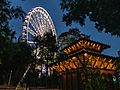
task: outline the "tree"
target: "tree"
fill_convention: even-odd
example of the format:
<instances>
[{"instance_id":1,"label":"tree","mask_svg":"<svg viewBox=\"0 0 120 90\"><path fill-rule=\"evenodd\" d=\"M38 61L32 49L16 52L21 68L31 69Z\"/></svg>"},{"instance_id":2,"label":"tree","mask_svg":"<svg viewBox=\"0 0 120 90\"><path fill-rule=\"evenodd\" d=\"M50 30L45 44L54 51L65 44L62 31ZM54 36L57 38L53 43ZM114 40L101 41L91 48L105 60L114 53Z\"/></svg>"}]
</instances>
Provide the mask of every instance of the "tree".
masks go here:
<instances>
[{"instance_id":1,"label":"tree","mask_svg":"<svg viewBox=\"0 0 120 90\"><path fill-rule=\"evenodd\" d=\"M49 32L45 33L42 37L40 36L36 37L35 41L36 43L36 48L39 49L37 56L38 55L39 56L39 60L43 60L43 61L47 59L48 59L50 60L48 61L53 60L54 52L58 51L57 50L56 43L56 36L53 36L51 32ZM48 63L54 62L52 61Z\"/></svg>"},{"instance_id":2,"label":"tree","mask_svg":"<svg viewBox=\"0 0 120 90\"><path fill-rule=\"evenodd\" d=\"M87 38L91 37L80 33L79 29L75 28L70 28L69 31L64 32L59 35L58 38L59 48L60 50L67 46L71 44L77 40L81 39L82 38Z\"/></svg>"},{"instance_id":3,"label":"tree","mask_svg":"<svg viewBox=\"0 0 120 90\"><path fill-rule=\"evenodd\" d=\"M36 49L34 53L35 55L35 65L33 65L31 70L30 70L26 76L25 80L24 80L25 82L25 84L26 82L28 86L44 86L48 85L48 66L49 64L54 62L54 54L57 50L56 45L56 36L53 36L51 32L47 32L41 37L42 36L37 36L34 41L36 45L35 46Z\"/></svg>"},{"instance_id":4,"label":"tree","mask_svg":"<svg viewBox=\"0 0 120 90\"><path fill-rule=\"evenodd\" d=\"M17 19L18 18L23 19L25 15L24 11L20 8L22 7L17 7L11 6L10 2L7 0L1 0L0 3L0 35L1 35L8 38L13 37L11 36L13 31L11 29L9 25L9 21L13 19Z\"/></svg>"},{"instance_id":5,"label":"tree","mask_svg":"<svg viewBox=\"0 0 120 90\"><path fill-rule=\"evenodd\" d=\"M15 36L15 31L14 31L10 28L9 23L10 20L19 18L22 19L24 18L25 14L21 8L22 7L17 7L11 6L10 2L7 0L0 0L0 47L1 53L0 51L0 56L3 56L1 55L6 47L6 45L12 43L12 41Z\"/></svg>"},{"instance_id":6,"label":"tree","mask_svg":"<svg viewBox=\"0 0 120 90\"><path fill-rule=\"evenodd\" d=\"M14 37L15 39L15 33L16 35L15 31L14 31L10 28L9 21L13 19L24 19L25 14L21 8L22 7L17 7L11 6L10 2L7 0L0 0L0 63L1 61L0 66L0 72L1 70L0 77L0 84L7 84L9 81L9 79L11 71L12 71L11 82L12 85L16 85L19 81L23 74L28 64L32 62L33 59L34 61L32 54L32 48L31 50L30 46L26 45L27 44L21 43L13 42Z\"/></svg>"},{"instance_id":7,"label":"tree","mask_svg":"<svg viewBox=\"0 0 120 90\"><path fill-rule=\"evenodd\" d=\"M65 25L71 25L73 21L74 22L78 23L82 26L85 25L85 20L87 16L91 19L89 20L92 21L95 23L95 27L99 30L97 31L105 31L106 33L110 32L112 35L116 35L120 36L120 24L119 26L120 20L119 22L120 16L120 1L118 0L61 0L61 8L64 13L63 17L63 21L67 24Z\"/></svg>"},{"instance_id":8,"label":"tree","mask_svg":"<svg viewBox=\"0 0 120 90\"><path fill-rule=\"evenodd\" d=\"M21 43L17 44L15 43L11 43L13 44L9 44L5 47L3 48L5 48L3 52L2 51L1 61L2 63L0 68L1 72L0 75L1 79L0 83L1 81L1 84L8 84L9 77L10 75L11 70L12 72L11 81L9 82L13 85L16 85L18 83L26 69L29 64L33 62L34 59L32 55L32 49L26 44Z\"/></svg>"},{"instance_id":9,"label":"tree","mask_svg":"<svg viewBox=\"0 0 120 90\"><path fill-rule=\"evenodd\" d=\"M58 38L57 52L56 56L56 60L58 61L62 59L63 57L65 60L66 56L65 53L62 52L63 49L76 41L82 39L80 38L85 38L89 39L91 37L84 34L80 33L79 29L75 28L70 28L69 31L64 32L59 35Z\"/></svg>"}]
</instances>

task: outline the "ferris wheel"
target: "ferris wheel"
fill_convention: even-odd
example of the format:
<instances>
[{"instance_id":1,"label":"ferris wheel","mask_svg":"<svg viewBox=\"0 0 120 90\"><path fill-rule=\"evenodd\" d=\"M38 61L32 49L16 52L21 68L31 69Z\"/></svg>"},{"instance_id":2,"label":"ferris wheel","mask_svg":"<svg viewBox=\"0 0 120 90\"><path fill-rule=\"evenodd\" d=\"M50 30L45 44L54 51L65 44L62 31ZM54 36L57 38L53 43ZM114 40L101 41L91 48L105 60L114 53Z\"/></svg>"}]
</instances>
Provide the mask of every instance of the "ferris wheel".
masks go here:
<instances>
[{"instance_id":1,"label":"ferris wheel","mask_svg":"<svg viewBox=\"0 0 120 90\"><path fill-rule=\"evenodd\" d=\"M53 38L54 36L56 41L56 34L54 25L51 18L48 13L44 8L40 7L36 7L34 8L28 12L25 18L23 26L22 36L21 38L22 42L26 42L32 46L33 46L37 43L39 43L35 41L36 38L41 37L41 38L45 36L46 33L50 33L51 36L52 34ZM42 49L39 47L36 48L36 46L34 50L33 49L33 54L35 54L37 60L41 59L40 58L39 52L45 47L42 47ZM46 68L44 71L45 66L42 66L46 64L46 63L45 63L45 64L41 64L41 65L37 64L36 65L38 66L35 66L38 71L39 68L39 71L41 67L42 71L41 73L47 71ZM54 57L55 53L53 53L55 52L51 53L52 54L48 56ZM49 62L44 59L44 62L47 62L47 64L48 64L48 63Z\"/></svg>"},{"instance_id":2,"label":"ferris wheel","mask_svg":"<svg viewBox=\"0 0 120 90\"><path fill-rule=\"evenodd\" d=\"M39 36L41 37L45 36L43 35L48 32L49 34L49 32L53 34L52 35L56 37L56 34L54 25L51 18L45 9L41 7L36 7L29 11L25 18L24 25L23 25L22 40L23 42L27 42L29 44L34 44L34 39Z\"/></svg>"}]
</instances>

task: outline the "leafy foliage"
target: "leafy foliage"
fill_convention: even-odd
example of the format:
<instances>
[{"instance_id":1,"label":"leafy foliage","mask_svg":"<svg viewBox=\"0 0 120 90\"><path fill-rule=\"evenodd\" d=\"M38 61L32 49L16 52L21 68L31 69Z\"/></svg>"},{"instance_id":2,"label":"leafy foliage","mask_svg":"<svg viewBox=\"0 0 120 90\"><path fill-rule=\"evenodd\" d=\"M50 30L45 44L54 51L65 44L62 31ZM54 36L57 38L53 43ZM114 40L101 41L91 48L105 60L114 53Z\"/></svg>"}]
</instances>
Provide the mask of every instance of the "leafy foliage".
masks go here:
<instances>
[{"instance_id":1,"label":"leafy foliage","mask_svg":"<svg viewBox=\"0 0 120 90\"><path fill-rule=\"evenodd\" d=\"M82 39L80 38L85 38L89 39L91 37L84 34L80 33L79 29L75 28L70 28L69 31L64 32L59 35L58 38L58 47L56 56L56 60L58 60L58 61L63 59L63 60L67 58L66 54L63 52L62 51L64 48L70 45L76 41Z\"/></svg>"},{"instance_id":2,"label":"leafy foliage","mask_svg":"<svg viewBox=\"0 0 120 90\"><path fill-rule=\"evenodd\" d=\"M11 37L11 36L13 32L10 28L9 23L9 21L13 19L13 18L16 19L18 18L23 19L25 15L26 14L22 11L21 7L17 7L11 6L10 2L7 0L0 0L0 35L1 35L8 38Z\"/></svg>"},{"instance_id":3,"label":"leafy foliage","mask_svg":"<svg viewBox=\"0 0 120 90\"><path fill-rule=\"evenodd\" d=\"M26 79L25 77L24 81L28 86L45 86L49 84L47 84L48 82L48 78L49 80L48 75L48 65L53 62L54 62L54 53L57 52L56 39L56 37L51 34L53 33L49 32L46 32L42 37L40 36L36 37L34 41L36 45L35 48L36 46L36 50L38 50L36 54L35 52L36 61L35 59L35 65L32 65L31 69L30 70L26 75ZM38 66L40 66L40 68L35 68ZM44 64L44 68L43 66Z\"/></svg>"},{"instance_id":4,"label":"leafy foliage","mask_svg":"<svg viewBox=\"0 0 120 90\"><path fill-rule=\"evenodd\" d=\"M80 33L79 29L75 28L70 28L69 31L64 32L62 33L58 36L59 48L60 50L67 46L68 46L77 40L81 39L82 38L87 38L91 37Z\"/></svg>"},{"instance_id":5,"label":"leafy foliage","mask_svg":"<svg viewBox=\"0 0 120 90\"><path fill-rule=\"evenodd\" d=\"M40 60L43 59L43 60L48 59L48 57L50 57L50 56L53 57L54 56L53 54L54 54L54 52L56 52L57 51L57 46L56 46L56 36L53 36L52 33L45 33L43 37L39 36L35 39L35 42L38 42L36 43L36 48L38 48L41 49L39 51ZM51 60L53 60L52 57ZM44 58L45 57L45 58ZM44 58L44 59L43 58Z\"/></svg>"},{"instance_id":6,"label":"leafy foliage","mask_svg":"<svg viewBox=\"0 0 120 90\"><path fill-rule=\"evenodd\" d=\"M100 72L99 68L98 70L88 68L84 68L83 70L82 68L82 75L81 73L82 77L83 90L119 90L120 87L119 86L118 82L115 82L117 81L112 79L117 79L117 76L116 78L113 74L107 73L100 73Z\"/></svg>"},{"instance_id":7,"label":"leafy foliage","mask_svg":"<svg viewBox=\"0 0 120 90\"><path fill-rule=\"evenodd\" d=\"M12 74L11 76L11 82L9 82L13 85L16 85L22 76L28 64L32 62L33 59L34 61L32 54L32 49L27 45L23 43L19 43L13 42L15 38L15 33L16 35L15 31L12 30L9 25L9 21L13 19L23 19L25 15L25 14L21 8L22 7L15 7L11 6L10 2L7 0L0 0L0 63L1 61L0 66L0 84L8 84L9 81L8 81L10 77L10 73ZM11 72L12 70L12 73Z\"/></svg>"},{"instance_id":8,"label":"leafy foliage","mask_svg":"<svg viewBox=\"0 0 120 90\"><path fill-rule=\"evenodd\" d=\"M85 20L87 16L89 17L91 21L95 22L95 26L98 30L99 31L103 31L103 29L106 33L110 32L112 35L116 35L120 36L120 24L119 26L120 20L119 21L120 17L120 1L118 0L61 0L61 8L64 13L63 17L63 21L67 24L65 25L71 25L73 21L74 22L79 23L81 26L85 25Z\"/></svg>"}]
</instances>

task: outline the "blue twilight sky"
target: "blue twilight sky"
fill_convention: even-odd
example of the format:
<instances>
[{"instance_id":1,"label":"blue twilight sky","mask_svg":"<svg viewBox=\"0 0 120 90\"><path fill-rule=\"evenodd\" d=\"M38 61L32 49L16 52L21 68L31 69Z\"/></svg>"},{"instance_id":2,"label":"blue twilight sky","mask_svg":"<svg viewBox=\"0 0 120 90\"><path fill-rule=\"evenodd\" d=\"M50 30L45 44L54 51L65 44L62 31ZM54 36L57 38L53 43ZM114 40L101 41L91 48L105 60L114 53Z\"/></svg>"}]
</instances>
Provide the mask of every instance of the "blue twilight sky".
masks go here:
<instances>
[{"instance_id":1,"label":"blue twilight sky","mask_svg":"<svg viewBox=\"0 0 120 90\"><path fill-rule=\"evenodd\" d=\"M12 5L17 6L15 5L20 6L21 6L26 13L30 12L28 11L35 7L40 7L38 6L42 7L47 10L47 11L51 17L53 21L57 34L58 35L63 32L68 31L68 28L70 27L66 27L65 23L63 22L62 21L62 14L63 14L60 8L60 0L23 0L25 1L19 0L8 0L12 2ZM107 44L111 46L111 48L105 50L103 53L104 54L112 56L118 56L117 51L118 50L120 49L120 37L114 36L109 35L111 34L107 34L103 32L98 32L94 27L94 23L89 21L89 19L86 19L86 25L84 27L80 27L80 26L76 24L72 25L72 27L76 27L80 29L81 33L83 33L87 35L90 35L92 40L96 40L95 41ZM20 36L22 31L22 24L23 24L21 20L17 21L13 20L11 25L13 26L13 29L17 31L17 35Z\"/></svg>"}]
</instances>

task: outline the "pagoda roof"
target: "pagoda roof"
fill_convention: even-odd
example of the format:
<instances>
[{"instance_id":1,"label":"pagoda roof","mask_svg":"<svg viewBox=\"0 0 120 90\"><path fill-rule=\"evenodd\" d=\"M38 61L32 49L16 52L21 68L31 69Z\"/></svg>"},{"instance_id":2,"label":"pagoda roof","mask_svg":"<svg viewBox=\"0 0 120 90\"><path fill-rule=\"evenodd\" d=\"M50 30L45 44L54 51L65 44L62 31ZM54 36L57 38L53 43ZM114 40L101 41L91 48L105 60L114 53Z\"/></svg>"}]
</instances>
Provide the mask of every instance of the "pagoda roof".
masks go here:
<instances>
[{"instance_id":1,"label":"pagoda roof","mask_svg":"<svg viewBox=\"0 0 120 90\"><path fill-rule=\"evenodd\" d=\"M119 64L116 60L116 57L114 57L102 54L95 53L84 51L77 53L74 55L69 56L64 58L59 61L53 63L49 65L49 67L51 70L54 69L58 72L66 72L64 71L68 70L66 71L71 70L81 69L85 67L94 69L107 70L112 71L116 71L116 65Z\"/></svg>"},{"instance_id":2,"label":"pagoda roof","mask_svg":"<svg viewBox=\"0 0 120 90\"><path fill-rule=\"evenodd\" d=\"M78 42L82 40L88 41L92 43L95 43L101 45L103 49L111 48L110 47L110 45L98 42L87 38L80 38L80 39L75 41L69 45L60 50L61 51L62 51L67 48Z\"/></svg>"},{"instance_id":3,"label":"pagoda roof","mask_svg":"<svg viewBox=\"0 0 120 90\"><path fill-rule=\"evenodd\" d=\"M116 59L119 57L115 57L103 54L95 53L90 52L86 51L82 50L84 51L78 52L69 56L66 56L64 57L60 60L50 64L49 66L51 66L55 64L66 60L71 57L73 57L77 54L81 54L88 53L93 55L98 56L105 58L109 58L113 60L112 61L118 60Z\"/></svg>"},{"instance_id":4,"label":"pagoda roof","mask_svg":"<svg viewBox=\"0 0 120 90\"><path fill-rule=\"evenodd\" d=\"M78 52L82 50L83 49L94 52L99 53L100 53L105 49L110 48L110 46L106 44L100 43L86 38L82 38L78 40L76 40L76 41L72 43L68 46L61 50L61 52L63 52L68 55L70 55L70 54Z\"/></svg>"},{"instance_id":5,"label":"pagoda roof","mask_svg":"<svg viewBox=\"0 0 120 90\"><path fill-rule=\"evenodd\" d=\"M67 70L71 70L75 69L74 70L78 68L81 69L79 68L84 68L84 67L97 69L98 68L102 70L106 70L115 71L116 69L116 65L119 64L118 59L117 61L117 57L110 56L102 54L101 52L105 49L110 48L110 46L109 45L98 42L85 38L82 38L72 43L68 46L61 50L61 51L63 54L62 58L61 59L61 60L55 62L50 64L49 67L50 69L54 69L58 72L63 72Z\"/></svg>"}]
</instances>

